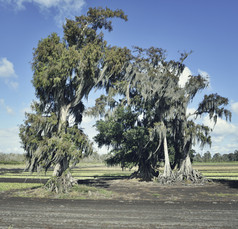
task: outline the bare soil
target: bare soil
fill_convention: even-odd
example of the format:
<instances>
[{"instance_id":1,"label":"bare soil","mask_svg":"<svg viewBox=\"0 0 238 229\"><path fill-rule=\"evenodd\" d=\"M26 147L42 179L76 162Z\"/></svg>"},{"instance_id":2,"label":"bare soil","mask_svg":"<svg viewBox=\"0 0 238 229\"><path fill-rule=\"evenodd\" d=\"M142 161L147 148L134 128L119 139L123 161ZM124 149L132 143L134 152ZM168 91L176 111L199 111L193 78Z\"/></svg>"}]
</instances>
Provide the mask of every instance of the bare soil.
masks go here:
<instances>
[{"instance_id":1,"label":"bare soil","mask_svg":"<svg viewBox=\"0 0 238 229\"><path fill-rule=\"evenodd\" d=\"M212 182L201 185L197 185L186 183L182 183L174 185L161 185L155 182L141 182L137 180L119 179L107 179L84 180L79 180L78 183L91 186L103 188L116 194L106 200L75 200L28 198L10 197L8 192L0 194L0 228L43 228L47 229L54 228L147 228L233 228L238 228L238 181L226 181ZM5 179L0 179L0 186L2 182L25 182L21 180Z\"/></svg>"}]
</instances>

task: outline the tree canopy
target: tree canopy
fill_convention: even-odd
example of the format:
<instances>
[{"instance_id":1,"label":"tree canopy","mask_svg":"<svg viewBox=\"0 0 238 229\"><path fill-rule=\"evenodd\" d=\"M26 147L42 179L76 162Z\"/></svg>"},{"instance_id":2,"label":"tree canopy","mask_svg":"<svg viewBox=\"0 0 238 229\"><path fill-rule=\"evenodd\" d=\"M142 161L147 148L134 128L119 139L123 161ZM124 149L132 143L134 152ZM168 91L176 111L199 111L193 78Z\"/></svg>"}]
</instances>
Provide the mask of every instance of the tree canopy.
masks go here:
<instances>
[{"instance_id":1,"label":"tree canopy","mask_svg":"<svg viewBox=\"0 0 238 229\"><path fill-rule=\"evenodd\" d=\"M210 129L206 126L195 122L196 118L206 114L216 123L217 119L224 117L229 121L231 117L231 112L225 108L228 103L228 99L216 94L205 95L193 114L187 114L187 108L197 94L208 86L208 80L200 75L190 75L186 84L182 86L180 82L185 66L184 62L190 53L183 53L179 60L167 60L166 51L156 47L145 48L135 47L131 50L125 47L110 46L104 38L104 31L112 31L112 18L118 18L127 21L127 17L122 10L114 10L99 8L90 8L86 15L76 16L74 20L67 19L63 27L64 35L61 39L55 32L40 41L34 50L32 63L33 75L32 81L37 99L32 105L32 112L26 114L26 119L20 127L20 136L28 164L27 169L32 172L42 169L47 171L50 167L54 167L53 178L48 185L52 190L67 190L73 183L68 169L71 163L76 164L83 157L92 153L94 149L80 126L84 112L90 115L103 117L104 119L97 122L96 127L99 132L95 139L100 146L105 145L111 148L110 156L107 160L108 164L119 164L124 167L138 166L138 171L133 175L144 180L150 180L155 177L162 182L170 182L176 180L190 179L196 181L200 178L200 174L193 170L190 158L193 144L198 143L202 146L206 144L211 144ZM96 99L95 106L85 111L82 99L88 97L92 88L105 90L105 94ZM160 175L158 168L164 164L164 171ZM67 184L66 187L60 188L59 184Z\"/></svg>"},{"instance_id":2,"label":"tree canopy","mask_svg":"<svg viewBox=\"0 0 238 229\"><path fill-rule=\"evenodd\" d=\"M225 107L228 103L228 99L216 94L206 95L193 115L194 119L186 113L188 106L199 91L205 89L208 85L208 81L200 75L194 76L189 76L189 79L184 86L180 86L180 78L185 68L184 61L188 55L187 53L182 54L180 60L176 61L172 60L166 60L166 54L165 50L153 47L146 49L135 47L129 63L124 76L122 80L116 82L107 97L103 96L98 99L94 108L91 108L89 112L96 114L94 110L105 111L106 104L110 107L108 112L106 112L105 120L98 121L96 125L99 134L94 138L100 145L107 145L112 147L111 156L107 162L111 164L120 164L124 166L133 164L138 165L138 170L136 176L145 180L149 180L158 175L158 169L161 161L164 161L164 173L158 177L162 180L187 179L196 180L200 175L192 169L189 153L192 149L193 144L198 143L202 146L211 144L211 139L210 135L211 129L204 125L195 123L195 118L204 114L208 114L210 119L216 121L218 117L224 117L230 120L232 114ZM121 97L119 101L113 99L118 93ZM133 115L133 122L129 122L131 116L127 116L128 112ZM171 170L175 168L179 169L175 175ZM130 125L123 126L122 123L129 123ZM173 153L173 161L170 161L171 155ZM132 137L127 133L133 133ZM114 124L119 126L114 128Z\"/></svg>"},{"instance_id":3,"label":"tree canopy","mask_svg":"<svg viewBox=\"0 0 238 229\"><path fill-rule=\"evenodd\" d=\"M87 97L92 88L96 88L109 87L115 78L120 78L128 55L127 49L120 48L108 45L104 38L103 30L112 31L112 23L111 18L119 18L127 21L127 17L122 10L117 10L113 11L109 9L95 8L90 8L86 15L77 17L73 20L67 19L63 27L64 31L64 37L60 38L55 32L45 38L39 41L37 48L34 49L32 66L33 72L33 77L32 81L37 99L32 106L32 113L27 113L25 122L20 126L20 136L28 164L27 169L33 172L39 169L44 169L46 172L52 165L54 169L53 175L57 177L61 176L69 167L69 163L77 163L82 156L89 154L93 151L92 146L87 137L79 126L82 120L82 114L84 110L82 99Z\"/></svg>"}]
</instances>

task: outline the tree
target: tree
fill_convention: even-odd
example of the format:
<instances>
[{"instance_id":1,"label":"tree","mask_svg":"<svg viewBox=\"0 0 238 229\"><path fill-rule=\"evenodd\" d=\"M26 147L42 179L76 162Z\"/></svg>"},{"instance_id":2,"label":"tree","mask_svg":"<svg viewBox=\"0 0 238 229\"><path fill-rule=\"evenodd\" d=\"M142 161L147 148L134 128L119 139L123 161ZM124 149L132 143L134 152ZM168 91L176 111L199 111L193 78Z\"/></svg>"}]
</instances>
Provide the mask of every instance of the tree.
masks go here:
<instances>
[{"instance_id":1,"label":"tree","mask_svg":"<svg viewBox=\"0 0 238 229\"><path fill-rule=\"evenodd\" d=\"M203 159L200 153L197 153L194 158L194 161L197 162L203 162Z\"/></svg>"},{"instance_id":2,"label":"tree","mask_svg":"<svg viewBox=\"0 0 238 229\"><path fill-rule=\"evenodd\" d=\"M182 162L178 162L179 171L178 176L179 174L180 179L189 179L195 182L199 179L204 179L197 171L193 170L189 154L189 151L196 140L200 144L202 148L205 144L211 145L211 141L210 132L213 130L206 126L193 123L195 122L187 119L192 116L189 114L181 120L186 124L182 126L186 127L181 130L183 142L183 147L184 151L180 151L179 155L181 155L180 159ZM195 115L195 119L200 116L207 114L209 118L213 121L215 126L218 118L224 117L230 121L231 119L231 112L224 107L228 105L228 99L217 94L212 94L208 95L205 95L201 103L199 104L197 110L191 115ZM195 77L191 77L185 86L185 94L187 98L185 101L185 107L187 107L189 101L191 101L197 93L198 91L203 89L207 86L206 79L200 76Z\"/></svg>"},{"instance_id":3,"label":"tree","mask_svg":"<svg viewBox=\"0 0 238 229\"><path fill-rule=\"evenodd\" d=\"M235 161L238 161L238 150L235 150L234 153L234 157Z\"/></svg>"},{"instance_id":4,"label":"tree","mask_svg":"<svg viewBox=\"0 0 238 229\"><path fill-rule=\"evenodd\" d=\"M210 162L212 157L211 158L211 154L208 150L205 154L204 152L203 158L204 162Z\"/></svg>"},{"instance_id":5,"label":"tree","mask_svg":"<svg viewBox=\"0 0 238 229\"><path fill-rule=\"evenodd\" d=\"M89 93L93 87L100 88L105 86L105 82L112 82L114 77L119 77L123 69L124 63L127 57L127 50L107 45L102 30L112 31L112 23L110 19L115 17L127 20L127 16L120 10L113 11L109 9L95 8L90 8L85 16L75 17L75 21L67 19L64 27L64 38L62 39L55 33L39 41L37 48L34 49L32 66L33 72L33 78L32 82L35 89L36 96L38 100L32 104L32 108L33 112L26 114L26 119L20 128L20 136L28 164L27 169L32 172L41 169L46 171L52 166L54 167L53 178L48 184L51 190L60 191L67 191L73 184L68 168L70 163L78 163L83 156L92 153L93 149L87 137L79 127L82 120L82 114L84 110L84 106L82 102L83 97L87 98Z\"/></svg>"},{"instance_id":6,"label":"tree","mask_svg":"<svg viewBox=\"0 0 238 229\"><path fill-rule=\"evenodd\" d=\"M222 157L220 153L215 153L212 158L212 161L215 162L221 162L222 161Z\"/></svg>"},{"instance_id":7,"label":"tree","mask_svg":"<svg viewBox=\"0 0 238 229\"><path fill-rule=\"evenodd\" d=\"M139 150L133 152L133 156L129 157L136 159L135 163L139 166L136 175L144 180L151 180L157 173L158 162L163 158L165 166L163 177L170 177L172 174L169 158L167 139L170 129L168 124L172 117L173 119L174 110L178 107L180 95L176 89L179 78L178 77L183 70L184 66L182 63L183 59L179 62L171 61L166 61L164 50L155 48L143 49L135 47L134 51L135 55L130 57L131 59L124 76L122 80L115 83L114 92L112 95L119 94L124 97L118 102L111 103L113 100L109 94L106 100L111 109L117 110L122 105L129 109L137 114L137 119L130 128L131 131L142 130L143 128L145 142L134 136L138 146L143 143ZM112 141L109 141L105 144L110 144L113 148L113 154L112 158L123 158L126 152L117 150ZM96 103L96 108L91 109L91 113L95 113L99 104L101 105L103 100L105 101L105 97L101 97L101 102ZM97 125L98 130L100 131L99 135L103 135L109 130L102 132L102 128ZM120 138L113 139L120 145ZM114 116L116 112L113 112L110 116ZM97 136L95 141L98 141Z\"/></svg>"},{"instance_id":8,"label":"tree","mask_svg":"<svg viewBox=\"0 0 238 229\"><path fill-rule=\"evenodd\" d=\"M98 100L100 105L104 101L104 105L108 104L111 110L115 110L120 106L130 107L131 111L138 113L137 117L141 117L129 128L143 127L148 136L149 134L149 140L144 145L142 150L137 151L142 155L139 157L135 157L139 166L137 173L139 177L145 180L149 180L153 178L157 167L160 160L164 159L164 172L158 178L163 182L170 182L174 180L178 180L189 179L195 182L202 178L200 174L192 168L190 154L193 144L200 143L201 147L207 144L211 145L210 128L202 124L196 124L195 119L199 116L206 114L216 123L218 117L224 117L230 120L232 114L225 107L229 100L216 94L205 95L194 114L187 114L187 109L189 104L197 94L208 86L208 81L200 75L196 76L190 76L184 87L180 85L180 78L185 66L182 62L187 58L188 54L182 54L179 61L166 61L165 52L164 50L156 48L143 49L136 47L134 51L135 55L131 56L131 60L121 81L117 81L111 91L113 91L112 95L120 94L123 98L117 102L109 95ZM127 152L115 150L112 157L117 157L117 163L121 160L127 160L124 156ZM172 167L171 164L168 149L172 149L175 154ZM176 174L172 173L172 168L177 170ZM144 163L138 163L140 157ZM109 140L106 144L112 144ZM104 107L101 111L105 112ZM112 111L111 116L115 115ZM120 145L120 141L116 142ZM118 140L115 137L114 141ZM90 111L98 109L95 108Z\"/></svg>"}]
</instances>

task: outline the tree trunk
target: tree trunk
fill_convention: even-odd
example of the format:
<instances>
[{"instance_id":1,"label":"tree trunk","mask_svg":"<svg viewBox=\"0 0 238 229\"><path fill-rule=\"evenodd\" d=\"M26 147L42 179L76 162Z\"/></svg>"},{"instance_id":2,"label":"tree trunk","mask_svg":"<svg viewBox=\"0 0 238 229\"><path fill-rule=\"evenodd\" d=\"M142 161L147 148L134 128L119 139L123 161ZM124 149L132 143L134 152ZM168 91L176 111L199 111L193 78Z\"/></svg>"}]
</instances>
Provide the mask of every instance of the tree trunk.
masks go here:
<instances>
[{"instance_id":1,"label":"tree trunk","mask_svg":"<svg viewBox=\"0 0 238 229\"><path fill-rule=\"evenodd\" d=\"M163 141L164 155L165 162L164 165L164 171L162 175L160 176L159 177L159 181L162 183L171 183L173 181L174 177L170 164L170 162L168 150L167 141L167 137L165 136Z\"/></svg>"},{"instance_id":2,"label":"tree trunk","mask_svg":"<svg viewBox=\"0 0 238 229\"><path fill-rule=\"evenodd\" d=\"M185 180L195 182L193 183L204 182L206 180L204 176L200 173L197 171L193 169L191 161L189 154L188 152L187 155L183 161L182 160L181 166L179 170L177 175L177 179L180 181Z\"/></svg>"},{"instance_id":3,"label":"tree trunk","mask_svg":"<svg viewBox=\"0 0 238 229\"><path fill-rule=\"evenodd\" d=\"M77 183L77 182L72 176L68 169L69 168L69 164L67 158L65 157L61 162L57 163L54 169L52 178L46 183L46 187L52 192L61 193L66 193L71 189L73 185Z\"/></svg>"},{"instance_id":4,"label":"tree trunk","mask_svg":"<svg viewBox=\"0 0 238 229\"><path fill-rule=\"evenodd\" d=\"M165 161L164 168L163 176L166 177L170 177L172 173L171 167L170 164L169 154L168 152L167 139L165 135L163 143L164 151L164 157Z\"/></svg>"},{"instance_id":5,"label":"tree trunk","mask_svg":"<svg viewBox=\"0 0 238 229\"><path fill-rule=\"evenodd\" d=\"M69 168L69 164L67 159L66 157L62 160L60 161L62 162L58 162L55 167L53 173L53 177L60 177L63 173L64 172Z\"/></svg>"},{"instance_id":6,"label":"tree trunk","mask_svg":"<svg viewBox=\"0 0 238 229\"><path fill-rule=\"evenodd\" d=\"M69 169L69 162L67 158L67 152L65 152L65 156L56 164L52 175L53 175L51 179L46 183L46 186L50 191L58 193L65 193L69 191L75 183L77 183L75 179L74 180L72 176L68 169ZM67 120L68 110L69 112L69 106L62 106L60 110L60 116L58 126L58 132L59 136L62 131Z\"/></svg>"},{"instance_id":7,"label":"tree trunk","mask_svg":"<svg viewBox=\"0 0 238 229\"><path fill-rule=\"evenodd\" d=\"M69 108L69 105L65 105L61 107L60 112L58 127L58 133L60 133L63 125L64 124L66 123L69 110L70 106Z\"/></svg>"},{"instance_id":8,"label":"tree trunk","mask_svg":"<svg viewBox=\"0 0 238 229\"><path fill-rule=\"evenodd\" d=\"M144 181L151 181L153 178L158 176L158 172L153 169L155 168L152 168L151 164L148 160L147 162L144 158L144 160L141 160L140 164L139 162L139 166L138 171L137 171L131 175L131 178L138 178Z\"/></svg>"}]
</instances>

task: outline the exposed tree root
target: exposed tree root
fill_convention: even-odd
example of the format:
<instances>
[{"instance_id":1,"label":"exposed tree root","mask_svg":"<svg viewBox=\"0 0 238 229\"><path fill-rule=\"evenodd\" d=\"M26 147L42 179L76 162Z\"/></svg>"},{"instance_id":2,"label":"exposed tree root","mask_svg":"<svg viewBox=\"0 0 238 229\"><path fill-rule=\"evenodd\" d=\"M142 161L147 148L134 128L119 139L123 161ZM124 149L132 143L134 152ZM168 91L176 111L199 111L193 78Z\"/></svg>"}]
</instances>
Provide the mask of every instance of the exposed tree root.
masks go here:
<instances>
[{"instance_id":1,"label":"exposed tree root","mask_svg":"<svg viewBox=\"0 0 238 229\"><path fill-rule=\"evenodd\" d=\"M69 192L72 187L77 183L76 179L73 178L70 172L65 172L59 177L52 177L45 185L45 186L49 191L59 193L65 193Z\"/></svg>"},{"instance_id":2,"label":"exposed tree root","mask_svg":"<svg viewBox=\"0 0 238 229\"><path fill-rule=\"evenodd\" d=\"M186 182L188 181L194 183L204 183L208 181L201 173L196 170L193 169L189 155L187 155L187 156L183 161L181 164L180 169L177 171L171 171L171 169L165 167L164 173L158 177L158 181L162 184L168 184L180 182Z\"/></svg>"},{"instance_id":3,"label":"exposed tree root","mask_svg":"<svg viewBox=\"0 0 238 229\"><path fill-rule=\"evenodd\" d=\"M155 169L149 168L151 169L139 169L139 170L134 172L130 177L131 179L135 178L140 179L143 181L150 181L154 179L155 176L156 178L159 174L159 172L154 170Z\"/></svg>"},{"instance_id":4,"label":"exposed tree root","mask_svg":"<svg viewBox=\"0 0 238 229\"><path fill-rule=\"evenodd\" d=\"M186 173L179 171L176 173L176 180L181 181L191 181L193 183L206 183L204 182L208 181L201 173L196 170L192 169L189 173Z\"/></svg>"},{"instance_id":5,"label":"exposed tree root","mask_svg":"<svg viewBox=\"0 0 238 229\"><path fill-rule=\"evenodd\" d=\"M201 173L196 170L193 169L191 172L192 173L186 174L180 172L182 171L175 171L169 176L164 176L163 174L158 177L158 182L162 184L173 184L186 182L190 182L196 184L202 184L208 182L209 180L204 177Z\"/></svg>"}]
</instances>

